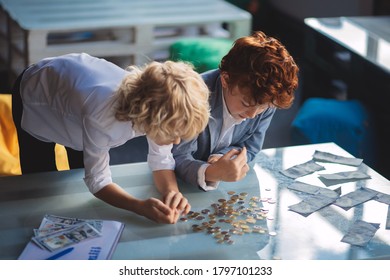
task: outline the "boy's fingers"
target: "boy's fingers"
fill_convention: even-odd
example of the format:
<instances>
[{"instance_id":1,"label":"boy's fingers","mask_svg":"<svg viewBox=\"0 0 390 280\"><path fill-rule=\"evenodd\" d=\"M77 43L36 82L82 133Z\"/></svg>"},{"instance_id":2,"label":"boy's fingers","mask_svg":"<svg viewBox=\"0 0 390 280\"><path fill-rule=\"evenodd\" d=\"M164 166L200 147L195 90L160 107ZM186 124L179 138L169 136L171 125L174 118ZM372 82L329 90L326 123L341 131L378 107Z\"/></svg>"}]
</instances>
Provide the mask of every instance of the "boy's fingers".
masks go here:
<instances>
[{"instance_id":1,"label":"boy's fingers","mask_svg":"<svg viewBox=\"0 0 390 280\"><path fill-rule=\"evenodd\" d=\"M152 206L161 212L165 215L170 215L171 213L171 209L161 201L157 199L155 199Z\"/></svg>"},{"instance_id":2,"label":"boy's fingers","mask_svg":"<svg viewBox=\"0 0 390 280\"><path fill-rule=\"evenodd\" d=\"M182 215L187 215L191 209L191 206L188 202L187 204L182 212Z\"/></svg>"},{"instance_id":3,"label":"boy's fingers","mask_svg":"<svg viewBox=\"0 0 390 280\"><path fill-rule=\"evenodd\" d=\"M172 210L173 209L177 208L180 202L183 197L182 197L181 193L179 193L169 192L166 196L164 200L165 204L169 206Z\"/></svg>"},{"instance_id":4,"label":"boy's fingers","mask_svg":"<svg viewBox=\"0 0 390 280\"><path fill-rule=\"evenodd\" d=\"M239 151L235 149L232 149L226 153L223 157L225 159L229 159L229 160L233 158L234 159L238 154L239 156L240 151Z\"/></svg>"},{"instance_id":5,"label":"boy's fingers","mask_svg":"<svg viewBox=\"0 0 390 280\"><path fill-rule=\"evenodd\" d=\"M234 159L237 161L241 162L242 164L246 164L247 162L247 151L245 147L243 147L241 151L239 151L238 155Z\"/></svg>"},{"instance_id":6,"label":"boy's fingers","mask_svg":"<svg viewBox=\"0 0 390 280\"><path fill-rule=\"evenodd\" d=\"M179 202L176 208L181 211L185 210L185 208L186 208L188 204L188 200L184 197L182 197Z\"/></svg>"}]
</instances>

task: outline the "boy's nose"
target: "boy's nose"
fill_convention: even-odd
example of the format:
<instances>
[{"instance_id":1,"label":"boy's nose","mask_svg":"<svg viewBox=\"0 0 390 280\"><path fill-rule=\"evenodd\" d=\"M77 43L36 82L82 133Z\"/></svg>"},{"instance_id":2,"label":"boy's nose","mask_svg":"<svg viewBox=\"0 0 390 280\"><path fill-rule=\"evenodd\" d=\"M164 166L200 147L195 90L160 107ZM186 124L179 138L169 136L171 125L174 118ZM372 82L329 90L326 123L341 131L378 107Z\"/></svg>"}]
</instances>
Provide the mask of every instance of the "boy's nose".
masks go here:
<instances>
[{"instance_id":1,"label":"boy's nose","mask_svg":"<svg viewBox=\"0 0 390 280\"><path fill-rule=\"evenodd\" d=\"M248 118L252 119L253 118L257 115L259 110L257 109L259 108L254 108L252 109L251 109L245 112L245 117Z\"/></svg>"},{"instance_id":2,"label":"boy's nose","mask_svg":"<svg viewBox=\"0 0 390 280\"><path fill-rule=\"evenodd\" d=\"M257 116L259 114L260 114L266 110L266 108L259 106L260 107L255 107L247 110L245 113L246 118L253 118Z\"/></svg>"}]
</instances>

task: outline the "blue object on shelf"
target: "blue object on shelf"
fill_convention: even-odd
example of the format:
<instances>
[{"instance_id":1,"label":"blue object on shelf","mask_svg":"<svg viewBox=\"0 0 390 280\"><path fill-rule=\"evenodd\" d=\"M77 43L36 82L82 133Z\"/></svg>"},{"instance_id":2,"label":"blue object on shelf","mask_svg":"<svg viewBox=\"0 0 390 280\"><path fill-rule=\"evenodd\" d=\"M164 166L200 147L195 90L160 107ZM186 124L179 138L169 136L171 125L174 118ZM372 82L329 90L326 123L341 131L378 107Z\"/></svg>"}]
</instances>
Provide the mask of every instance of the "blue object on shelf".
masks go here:
<instances>
[{"instance_id":1,"label":"blue object on shelf","mask_svg":"<svg viewBox=\"0 0 390 280\"><path fill-rule=\"evenodd\" d=\"M309 98L304 102L291 126L291 141L293 145L310 144L314 143L333 142L337 144L356 157L363 158L366 163L370 165L375 161L375 148L373 126L370 118L370 114L360 101L356 100L340 100L324 98Z\"/></svg>"}]
</instances>

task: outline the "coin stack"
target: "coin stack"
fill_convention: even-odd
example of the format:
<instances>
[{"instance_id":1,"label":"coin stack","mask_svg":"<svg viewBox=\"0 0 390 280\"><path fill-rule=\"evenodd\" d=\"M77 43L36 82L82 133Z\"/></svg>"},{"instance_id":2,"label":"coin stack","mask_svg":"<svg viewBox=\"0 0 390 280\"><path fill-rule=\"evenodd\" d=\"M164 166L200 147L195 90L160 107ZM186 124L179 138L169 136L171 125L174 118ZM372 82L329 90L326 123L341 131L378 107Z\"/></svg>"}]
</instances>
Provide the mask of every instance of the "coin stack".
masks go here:
<instances>
[{"instance_id":1,"label":"coin stack","mask_svg":"<svg viewBox=\"0 0 390 280\"><path fill-rule=\"evenodd\" d=\"M241 236L245 234L253 233L264 234L269 231L256 223L267 218L268 210L258 204L264 202L264 200L254 196L248 200L247 198L248 194L244 192L237 194L233 191L228 191L229 199L220 198L217 203L212 203L210 206L211 210L207 208L202 210L199 212L190 211L187 216L180 219L182 222L191 221L203 221L201 224L195 223L191 226L194 232L204 232L214 237L219 244L234 244L233 236Z\"/></svg>"}]
</instances>

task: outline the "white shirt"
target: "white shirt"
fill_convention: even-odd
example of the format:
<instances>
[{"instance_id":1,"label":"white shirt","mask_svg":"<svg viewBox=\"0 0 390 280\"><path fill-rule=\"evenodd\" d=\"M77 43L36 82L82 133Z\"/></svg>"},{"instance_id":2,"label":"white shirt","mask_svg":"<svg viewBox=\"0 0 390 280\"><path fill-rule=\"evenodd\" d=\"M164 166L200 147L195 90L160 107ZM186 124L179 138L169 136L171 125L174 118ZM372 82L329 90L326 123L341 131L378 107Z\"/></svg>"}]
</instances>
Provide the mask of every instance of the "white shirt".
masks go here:
<instances>
[{"instance_id":1,"label":"white shirt","mask_svg":"<svg viewBox=\"0 0 390 280\"><path fill-rule=\"evenodd\" d=\"M114 96L123 78L131 73L103 59L96 58L84 53L82 54L71 54L58 57L45 59L33 65L26 70L21 81L21 95L23 102L22 128L40 140L50 142L54 142L83 152L84 156L85 176L84 180L90 191L94 194L112 181L109 165L109 149L123 144L133 138L144 134L133 130L131 122L121 122L116 119L114 110L116 103ZM172 145L159 146L148 138L149 147L148 162L152 170L169 169L174 169L174 161L171 151Z\"/></svg>"},{"instance_id":2,"label":"white shirt","mask_svg":"<svg viewBox=\"0 0 390 280\"><path fill-rule=\"evenodd\" d=\"M215 150L219 150L224 148L230 146L232 139L235 125L242 123L245 119L238 120L233 117L230 113L225 102L225 100L223 97L223 123L217 144ZM206 163L201 166L198 171L198 183L200 187L206 191L215 190L218 186L220 182L207 182L205 179L205 173L206 169L210 164ZM209 157L216 155L221 156L223 154L211 154ZM209 132L212 133L214 132Z\"/></svg>"}]
</instances>

